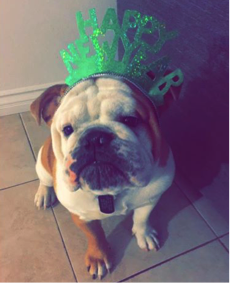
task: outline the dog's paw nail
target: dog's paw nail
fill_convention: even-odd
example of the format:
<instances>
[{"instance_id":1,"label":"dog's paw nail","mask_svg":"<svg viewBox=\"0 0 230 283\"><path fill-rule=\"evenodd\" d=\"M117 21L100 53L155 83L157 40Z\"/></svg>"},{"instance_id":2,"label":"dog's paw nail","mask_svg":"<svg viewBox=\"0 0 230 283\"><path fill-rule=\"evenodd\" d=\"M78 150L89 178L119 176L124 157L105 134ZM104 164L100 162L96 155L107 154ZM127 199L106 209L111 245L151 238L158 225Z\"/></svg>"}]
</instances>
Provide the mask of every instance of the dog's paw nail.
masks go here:
<instances>
[{"instance_id":1,"label":"dog's paw nail","mask_svg":"<svg viewBox=\"0 0 230 283\"><path fill-rule=\"evenodd\" d=\"M143 251L148 252L150 251L146 248L142 248Z\"/></svg>"}]
</instances>

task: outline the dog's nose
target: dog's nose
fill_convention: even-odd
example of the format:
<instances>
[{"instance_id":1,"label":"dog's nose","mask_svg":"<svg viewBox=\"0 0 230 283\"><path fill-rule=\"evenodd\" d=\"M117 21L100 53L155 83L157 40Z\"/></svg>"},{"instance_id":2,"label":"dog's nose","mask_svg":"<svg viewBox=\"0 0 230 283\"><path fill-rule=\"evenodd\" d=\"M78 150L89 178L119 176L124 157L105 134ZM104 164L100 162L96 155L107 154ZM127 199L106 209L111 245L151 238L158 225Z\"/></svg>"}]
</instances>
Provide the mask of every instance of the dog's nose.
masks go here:
<instances>
[{"instance_id":1,"label":"dog's nose","mask_svg":"<svg viewBox=\"0 0 230 283\"><path fill-rule=\"evenodd\" d=\"M95 147L104 147L110 144L111 141L113 140L114 136L112 133L104 130L94 129L92 130L91 130L80 140L80 144L86 148Z\"/></svg>"}]
</instances>

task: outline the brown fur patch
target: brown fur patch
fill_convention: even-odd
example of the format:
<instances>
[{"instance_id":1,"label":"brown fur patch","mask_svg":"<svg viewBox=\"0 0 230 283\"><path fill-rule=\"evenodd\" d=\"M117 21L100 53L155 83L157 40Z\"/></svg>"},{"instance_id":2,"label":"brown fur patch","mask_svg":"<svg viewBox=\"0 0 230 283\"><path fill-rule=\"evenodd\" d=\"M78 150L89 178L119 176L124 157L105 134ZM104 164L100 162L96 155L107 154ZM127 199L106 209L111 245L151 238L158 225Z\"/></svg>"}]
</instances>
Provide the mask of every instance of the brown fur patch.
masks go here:
<instances>
[{"instance_id":1,"label":"brown fur patch","mask_svg":"<svg viewBox=\"0 0 230 283\"><path fill-rule=\"evenodd\" d=\"M153 104L149 100L141 91L134 86L128 83L129 87L133 90L132 94L135 99L137 102L137 109L136 109L139 114L144 122L146 122L146 127L150 137L152 145L152 153L154 157L155 160L159 160L159 164L162 168L166 165L169 155L169 148L167 144L163 138L160 130L158 116L157 111Z\"/></svg>"},{"instance_id":2,"label":"brown fur patch","mask_svg":"<svg viewBox=\"0 0 230 283\"><path fill-rule=\"evenodd\" d=\"M130 86L133 90L132 94L135 99L137 102L137 110L138 112L146 123L147 129L148 130L152 145L152 153L155 159L156 160L160 159L162 138L159 126L158 118L156 110L152 103L149 100L144 94L137 89L130 85Z\"/></svg>"},{"instance_id":3,"label":"brown fur patch","mask_svg":"<svg viewBox=\"0 0 230 283\"><path fill-rule=\"evenodd\" d=\"M45 91L31 104L30 109L33 116L39 125L41 124L41 117L43 118L46 123L50 126L52 122L52 118L59 105L59 101L61 96L63 96L68 86L64 84L62 85L55 85L49 88Z\"/></svg>"},{"instance_id":4,"label":"brown fur patch","mask_svg":"<svg viewBox=\"0 0 230 283\"><path fill-rule=\"evenodd\" d=\"M85 257L85 263L87 267L91 267L92 268L97 267L97 262L104 263L102 262L109 263L109 252L108 243L106 239L105 234L100 223L100 221L96 221L86 222L82 220L76 215L71 213L72 218L74 222L84 233L87 238L88 242L88 248Z\"/></svg>"}]
</instances>

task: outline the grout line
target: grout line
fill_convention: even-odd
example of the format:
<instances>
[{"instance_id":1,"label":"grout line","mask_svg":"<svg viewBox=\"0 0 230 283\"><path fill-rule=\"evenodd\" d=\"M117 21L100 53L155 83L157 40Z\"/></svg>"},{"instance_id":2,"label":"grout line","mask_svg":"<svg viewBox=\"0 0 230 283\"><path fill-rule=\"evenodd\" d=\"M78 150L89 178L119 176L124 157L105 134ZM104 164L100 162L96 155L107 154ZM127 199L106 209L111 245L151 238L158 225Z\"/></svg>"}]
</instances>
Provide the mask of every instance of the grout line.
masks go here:
<instances>
[{"instance_id":1,"label":"grout line","mask_svg":"<svg viewBox=\"0 0 230 283\"><path fill-rule=\"evenodd\" d=\"M220 238L226 236L228 233L219 237L217 236L215 232L206 220L197 209L193 204L192 202L181 188L179 184L175 181L174 181L177 186L183 194L192 205L197 212L201 217L217 238L213 239L194 248L188 250L175 256L170 258L155 265L139 272L132 275L118 282L123 282L143 273L166 263L174 259L184 255L197 249L207 245L208 244L214 241L218 240L219 242L224 248L228 253L229 251L221 241ZM56 224L62 243L73 274L75 281L78 282L77 279L74 269L63 238L55 213L52 206L52 211ZM36 157L34 153L30 139L25 126L24 122L20 113L19 112L19 116L29 145L33 156L36 163ZM35 179L30 181L13 186L1 189L0 191L28 183L38 180L39 179Z\"/></svg>"},{"instance_id":2,"label":"grout line","mask_svg":"<svg viewBox=\"0 0 230 283\"><path fill-rule=\"evenodd\" d=\"M228 254L229 252L229 250L228 249L220 239L218 239L218 240L220 244L225 250Z\"/></svg>"},{"instance_id":3,"label":"grout line","mask_svg":"<svg viewBox=\"0 0 230 283\"><path fill-rule=\"evenodd\" d=\"M7 187L3 188L0 189L0 192L8 189L16 187L22 185L32 182L40 180L38 178L33 180L32 180L21 183Z\"/></svg>"},{"instance_id":4,"label":"grout line","mask_svg":"<svg viewBox=\"0 0 230 283\"><path fill-rule=\"evenodd\" d=\"M36 157L33 150L28 134L22 118L21 115L21 113L18 113L19 118L22 124L22 126L24 130L28 143L32 153L33 157L36 163ZM39 180L37 179L39 178L32 180L21 183L11 186L3 188L0 189L0 191L8 189L19 186L25 184L35 181Z\"/></svg>"},{"instance_id":5,"label":"grout line","mask_svg":"<svg viewBox=\"0 0 230 283\"><path fill-rule=\"evenodd\" d=\"M59 226L58 223L53 207L50 208L52 208L52 212L55 220L58 231L60 235L60 236L64 249L66 253L67 258L69 262L71 269L72 270L75 281L76 282L78 282L77 279L72 263L70 259L70 257L67 250L62 234Z\"/></svg>"},{"instance_id":6,"label":"grout line","mask_svg":"<svg viewBox=\"0 0 230 283\"><path fill-rule=\"evenodd\" d=\"M229 232L227 232L219 236L217 237L220 238L221 238L225 236L229 235Z\"/></svg>"},{"instance_id":7,"label":"grout line","mask_svg":"<svg viewBox=\"0 0 230 283\"><path fill-rule=\"evenodd\" d=\"M228 254L229 252L229 250L221 240L221 238L225 237L226 236L230 234L228 233L226 233L226 234L219 237L218 240L219 242L223 247L226 251Z\"/></svg>"},{"instance_id":8,"label":"grout line","mask_svg":"<svg viewBox=\"0 0 230 283\"><path fill-rule=\"evenodd\" d=\"M217 237L219 237L216 233L214 229L212 227L204 217L201 213L196 207L184 191L179 184L175 181L174 182L179 189L183 194L185 197L193 207L198 214L206 224L209 228L214 234Z\"/></svg>"},{"instance_id":9,"label":"grout line","mask_svg":"<svg viewBox=\"0 0 230 283\"><path fill-rule=\"evenodd\" d=\"M70 266L72 270L75 281L78 282L77 279L76 275L73 268L69 255L66 247L64 241L60 228L58 224L58 222L56 216L54 212L53 207L52 206L52 211L54 219L56 223L57 228L62 242L64 249L66 253L67 258L69 262ZM36 158L35 154L33 150L32 144L31 142L25 126L24 122L20 113L19 114L20 118L26 135L29 145L35 161L36 163Z\"/></svg>"},{"instance_id":10,"label":"grout line","mask_svg":"<svg viewBox=\"0 0 230 283\"><path fill-rule=\"evenodd\" d=\"M203 247L219 239L217 238L210 240L193 248L192 248L170 258L165 260L150 267L134 274L126 278L119 281L117 282L125 282L125 281L137 276L144 273L148 271L164 264L175 259L176 258L180 257L193 251Z\"/></svg>"},{"instance_id":11,"label":"grout line","mask_svg":"<svg viewBox=\"0 0 230 283\"><path fill-rule=\"evenodd\" d=\"M27 140L33 156L36 163L36 156L33 150L33 148L28 134L23 120L20 112L19 115L24 131L27 139Z\"/></svg>"}]
</instances>

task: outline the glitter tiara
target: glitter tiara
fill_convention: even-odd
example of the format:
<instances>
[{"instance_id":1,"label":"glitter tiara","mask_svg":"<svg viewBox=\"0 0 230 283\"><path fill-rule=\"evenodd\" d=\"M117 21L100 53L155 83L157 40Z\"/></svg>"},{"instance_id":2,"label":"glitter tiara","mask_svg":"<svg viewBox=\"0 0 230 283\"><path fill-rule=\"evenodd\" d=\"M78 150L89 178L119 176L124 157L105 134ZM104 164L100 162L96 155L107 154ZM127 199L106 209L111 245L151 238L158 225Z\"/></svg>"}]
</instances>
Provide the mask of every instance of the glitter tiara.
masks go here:
<instances>
[{"instance_id":1,"label":"glitter tiara","mask_svg":"<svg viewBox=\"0 0 230 283\"><path fill-rule=\"evenodd\" d=\"M61 50L60 54L69 74L65 81L70 87L82 80L97 75L108 74L120 76L127 79L140 87L153 101L157 105L161 105L164 101L163 96L169 90L170 86L179 86L183 81L183 75L180 69L175 70L166 76L165 73L170 60L167 55L157 59L149 64L143 63L150 58L147 57L157 54L165 43L165 42L174 38L178 35L177 31L166 31L165 24L158 21L154 16L142 15L137 11L133 10L126 10L124 14L122 25L119 24L115 9L109 8L106 12L100 28L99 27L95 9L89 9L89 19L84 20L81 12L76 12L76 19L79 32L79 38L67 46L68 50ZM150 45L141 38L146 34L153 34L158 32L158 39L154 44ZM110 45L108 41L100 42L108 30L112 30L114 33L113 41ZM123 43L124 53L121 60L116 59L119 41ZM128 33L129 29L136 29L133 40L129 40ZM92 28L91 36L86 34L86 28Z\"/></svg>"}]
</instances>

